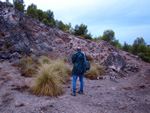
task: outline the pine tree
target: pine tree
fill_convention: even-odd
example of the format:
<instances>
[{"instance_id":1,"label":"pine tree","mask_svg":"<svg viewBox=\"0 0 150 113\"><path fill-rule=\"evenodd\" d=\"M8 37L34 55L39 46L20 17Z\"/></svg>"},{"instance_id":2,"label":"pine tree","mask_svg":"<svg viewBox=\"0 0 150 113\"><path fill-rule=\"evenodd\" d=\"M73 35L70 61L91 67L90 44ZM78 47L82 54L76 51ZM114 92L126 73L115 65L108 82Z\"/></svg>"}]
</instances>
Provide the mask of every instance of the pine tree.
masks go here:
<instances>
[{"instance_id":1,"label":"pine tree","mask_svg":"<svg viewBox=\"0 0 150 113\"><path fill-rule=\"evenodd\" d=\"M13 4L14 8L18 9L19 11L24 12L25 4L24 6L24 1L22 0L13 0Z\"/></svg>"}]
</instances>

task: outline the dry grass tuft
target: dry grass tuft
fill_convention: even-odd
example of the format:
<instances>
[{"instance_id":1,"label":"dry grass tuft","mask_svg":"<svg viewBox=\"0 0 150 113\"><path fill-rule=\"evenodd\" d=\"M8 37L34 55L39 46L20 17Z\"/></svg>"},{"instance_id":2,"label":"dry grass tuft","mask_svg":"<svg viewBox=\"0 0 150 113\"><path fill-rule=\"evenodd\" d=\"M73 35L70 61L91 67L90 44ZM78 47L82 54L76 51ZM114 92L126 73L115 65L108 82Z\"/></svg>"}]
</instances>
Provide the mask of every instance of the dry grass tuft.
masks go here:
<instances>
[{"instance_id":1,"label":"dry grass tuft","mask_svg":"<svg viewBox=\"0 0 150 113\"><path fill-rule=\"evenodd\" d=\"M98 65L93 63L92 65L91 63L91 69L89 70L85 73L85 77L89 78L93 80L93 79L97 79L98 76L105 73L105 72L102 68L102 67Z\"/></svg>"},{"instance_id":2,"label":"dry grass tuft","mask_svg":"<svg viewBox=\"0 0 150 113\"><path fill-rule=\"evenodd\" d=\"M38 64L38 60L34 57L30 56L31 57L25 57L21 59L18 66L21 68L21 75L27 77L31 77L34 73L35 75L36 69L36 65Z\"/></svg>"},{"instance_id":3,"label":"dry grass tuft","mask_svg":"<svg viewBox=\"0 0 150 113\"><path fill-rule=\"evenodd\" d=\"M32 64L36 62L39 62L35 59L36 58L31 56L29 57L24 57L20 60L19 65L21 67L23 67L27 64Z\"/></svg>"},{"instance_id":4,"label":"dry grass tuft","mask_svg":"<svg viewBox=\"0 0 150 113\"><path fill-rule=\"evenodd\" d=\"M21 70L21 75L27 77L32 77L33 73L34 75L36 71L36 69L33 64L29 64L29 63L25 65Z\"/></svg>"},{"instance_id":5,"label":"dry grass tuft","mask_svg":"<svg viewBox=\"0 0 150 113\"><path fill-rule=\"evenodd\" d=\"M87 55L88 60L92 62L93 60L93 58L91 56Z\"/></svg>"},{"instance_id":6,"label":"dry grass tuft","mask_svg":"<svg viewBox=\"0 0 150 113\"><path fill-rule=\"evenodd\" d=\"M64 83L66 83L68 81L71 74L71 68L70 70L69 66L66 65L63 61L64 60L57 59L57 60L52 62L51 64L51 68L53 71L58 73L58 77L59 77L61 82Z\"/></svg>"},{"instance_id":7,"label":"dry grass tuft","mask_svg":"<svg viewBox=\"0 0 150 113\"><path fill-rule=\"evenodd\" d=\"M70 34L72 33L68 30L64 31L69 34Z\"/></svg>"},{"instance_id":8,"label":"dry grass tuft","mask_svg":"<svg viewBox=\"0 0 150 113\"><path fill-rule=\"evenodd\" d=\"M62 59L65 63L69 62L68 58L67 57L63 57Z\"/></svg>"},{"instance_id":9,"label":"dry grass tuft","mask_svg":"<svg viewBox=\"0 0 150 113\"><path fill-rule=\"evenodd\" d=\"M43 64L48 63L46 64L50 63L50 59L48 57L44 56L42 56L39 60L40 65L41 64Z\"/></svg>"},{"instance_id":10,"label":"dry grass tuft","mask_svg":"<svg viewBox=\"0 0 150 113\"><path fill-rule=\"evenodd\" d=\"M81 36L76 36L78 38L86 40L85 39L85 38Z\"/></svg>"},{"instance_id":11,"label":"dry grass tuft","mask_svg":"<svg viewBox=\"0 0 150 113\"><path fill-rule=\"evenodd\" d=\"M37 70L37 74L35 75L34 82L33 86L31 87L32 93L33 93L40 96L42 95L55 96L61 95L63 92L63 90L62 83L66 83L68 81L71 74L71 70L63 61L63 60L58 59L54 61L53 62L52 60L50 64L41 64Z\"/></svg>"},{"instance_id":12,"label":"dry grass tuft","mask_svg":"<svg viewBox=\"0 0 150 113\"><path fill-rule=\"evenodd\" d=\"M53 96L57 96L62 94L63 93L63 89L59 78L58 77L58 73L51 69L52 68L51 65L47 64L44 64L40 66L37 73L35 77L35 81L34 84L31 89L32 89L32 93L33 93L40 96L42 95Z\"/></svg>"}]
</instances>

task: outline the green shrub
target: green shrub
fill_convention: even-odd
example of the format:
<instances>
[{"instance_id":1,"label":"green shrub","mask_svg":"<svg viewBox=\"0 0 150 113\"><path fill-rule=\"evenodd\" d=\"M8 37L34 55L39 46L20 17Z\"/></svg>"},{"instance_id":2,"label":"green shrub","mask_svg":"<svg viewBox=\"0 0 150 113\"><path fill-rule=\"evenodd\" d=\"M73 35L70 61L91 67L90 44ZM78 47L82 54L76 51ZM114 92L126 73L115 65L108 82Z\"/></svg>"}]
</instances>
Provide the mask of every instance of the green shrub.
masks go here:
<instances>
[{"instance_id":1,"label":"green shrub","mask_svg":"<svg viewBox=\"0 0 150 113\"><path fill-rule=\"evenodd\" d=\"M35 80L33 86L31 87L32 93L40 96L44 95L51 96L57 96L62 94L63 93L63 89L59 78L58 77L58 73L55 71L51 69L51 65L49 64L45 64L41 65L38 69L38 71L35 77Z\"/></svg>"},{"instance_id":2,"label":"green shrub","mask_svg":"<svg viewBox=\"0 0 150 113\"><path fill-rule=\"evenodd\" d=\"M47 19L43 19L42 22L43 23L48 26L51 26Z\"/></svg>"},{"instance_id":3,"label":"green shrub","mask_svg":"<svg viewBox=\"0 0 150 113\"><path fill-rule=\"evenodd\" d=\"M150 57L146 56L144 53L139 53L138 55L143 61L148 62L150 63Z\"/></svg>"}]
</instances>

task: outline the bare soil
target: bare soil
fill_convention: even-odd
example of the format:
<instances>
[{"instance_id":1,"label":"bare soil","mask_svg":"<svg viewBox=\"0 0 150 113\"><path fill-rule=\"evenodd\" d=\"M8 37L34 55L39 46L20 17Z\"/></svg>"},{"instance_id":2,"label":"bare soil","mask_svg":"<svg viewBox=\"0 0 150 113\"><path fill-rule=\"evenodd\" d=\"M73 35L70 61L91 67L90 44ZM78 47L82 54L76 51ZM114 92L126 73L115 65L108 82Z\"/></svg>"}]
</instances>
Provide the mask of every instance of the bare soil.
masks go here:
<instances>
[{"instance_id":1,"label":"bare soil","mask_svg":"<svg viewBox=\"0 0 150 113\"><path fill-rule=\"evenodd\" d=\"M77 96L71 96L70 94L72 87L72 78L70 78L70 81L64 85L65 93L61 96L57 97L42 96L40 97L32 94L28 87L32 82L32 78L20 76L19 68L11 66L11 64L7 62L0 63L0 113L150 113L150 77L143 75L138 74L120 78L117 78L115 82L110 79L109 75L105 75L106 79L98 80L90 80L84 77L84 95L77 94ZM77 88L79 88L79 80L77 83Z\"/></svg>"}]
</instances>

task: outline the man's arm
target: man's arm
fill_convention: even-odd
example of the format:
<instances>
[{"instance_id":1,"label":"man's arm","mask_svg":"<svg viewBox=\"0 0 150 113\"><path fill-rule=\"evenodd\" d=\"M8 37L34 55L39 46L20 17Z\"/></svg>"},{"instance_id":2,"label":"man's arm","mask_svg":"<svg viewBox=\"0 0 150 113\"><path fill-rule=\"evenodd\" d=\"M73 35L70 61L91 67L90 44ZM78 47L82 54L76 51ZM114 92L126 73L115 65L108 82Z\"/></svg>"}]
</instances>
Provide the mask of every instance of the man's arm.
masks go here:
<instances>
[{"instance_id":1,"label":"man's arm","mask_svg":"<svg viewBox=\"0 0 150 113\"><path fill-rule=\"evenodd\" d=\"M75 63L77 56L77 54L75 52L72 56L72 63Z\"/></svg>"}]
</instances>

